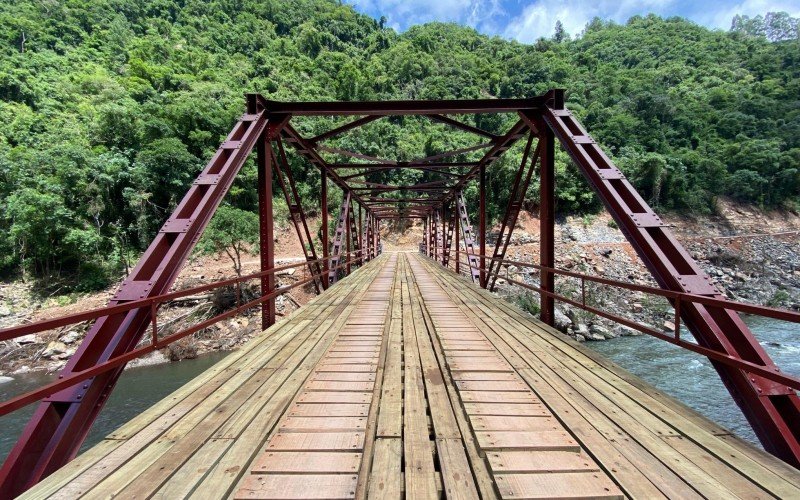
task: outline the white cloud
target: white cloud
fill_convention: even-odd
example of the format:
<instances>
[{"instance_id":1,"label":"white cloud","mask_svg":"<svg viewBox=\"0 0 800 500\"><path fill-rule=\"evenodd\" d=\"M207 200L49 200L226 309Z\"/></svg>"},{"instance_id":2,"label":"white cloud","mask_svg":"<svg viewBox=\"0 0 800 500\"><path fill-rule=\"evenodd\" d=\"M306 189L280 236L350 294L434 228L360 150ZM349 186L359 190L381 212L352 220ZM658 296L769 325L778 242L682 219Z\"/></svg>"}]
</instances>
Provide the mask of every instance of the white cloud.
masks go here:
<instances>
[{"instance_id":1,"label":"white cloud","mask_svg":"<svg viewBox=\"0 0 800 500\"><path fill-rule=\"evenodd\" d=\"M549 37L553 35L556 21L561 21L568 33L575 37L593 17L624 23L632 16L653 13L663 16L683 16L708 27L727 29L736 13L753 16L773 11L785 11L795 17L800 17L800 0L547 0L345 0L359 10L377 17L384 15L388 18L388 25L396 29L403 30L413 25L434 21L454 22L471 26L486 34L495 34L525 42L532 42L542 36Z\"/></svg>"},{"instance_id":2,"label":"white cloud","mask_svg":"<svg viewBox=\"0 0 800 500\"><path fill-rule=\"evenodd\" d=\"M579 34L590 20L595 17L622 22L634 15L651 12L663 12L673 4L674 0L614 0L537 0L523 8L521 15L516 19L512 20L504 30L503 35L523 42L531 42L543 36L547 37L552 36L556 22L560 20L568 33L573 36Z\"/></svg>"},{"instance_id":3,"label":"white cloud","mask_svg":"<svg viewBox=\"0 0 800 500\"><path fill-rule=\"evenodd\" d=\"M768 12L777 12L784 11L793 17L800 17L800 0L745 0L745 1L720 8L716 10L708 10L704 12L700 12L694 19L698 23L711 27L726 29L730 28L733 17L738 14L751 16L764 15Z\"/></svg>"}]
</instances>

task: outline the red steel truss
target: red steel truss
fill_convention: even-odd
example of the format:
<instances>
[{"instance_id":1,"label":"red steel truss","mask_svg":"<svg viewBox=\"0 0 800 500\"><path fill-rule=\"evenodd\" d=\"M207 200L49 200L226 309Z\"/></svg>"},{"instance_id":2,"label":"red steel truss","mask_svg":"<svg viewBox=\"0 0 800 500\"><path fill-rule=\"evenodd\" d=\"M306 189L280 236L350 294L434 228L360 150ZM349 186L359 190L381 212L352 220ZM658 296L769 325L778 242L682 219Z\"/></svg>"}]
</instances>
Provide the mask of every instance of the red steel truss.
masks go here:
<instances>
[{"instance_id":1,"label":"red steel truss","mask_svg":"<svg viewBox=\"0 0 800 500\"><path fill-rule=\"evenodd\" d=\"M767 450L795 466L800 466L800 405L792 377L783 376L735 311L729 304L621 173L565 107L563 90L553 90L534 98L433 101L321 102L275 102L256 94L247 95L247 109L109 303L107 313L86 317L95 321L79 349L62 370L57 388L41 401L38 391L17 399L8 408L39 399L34 415L0 471L0 499L16 496L73 458L114 386L126 362L144 351L135 348L155 321L157 299L169 291L188 256L249 155L255 148L258 173L261 267L261 297L249 305L261 307L264 328L275 322L274 298L283 291L275 283L272 198L275 187L284 195L312 277L305 280L320 290L332 286L340 274L381 253L380 226L383 219L422 219L425 229L421 250L447 266L452 246L455 242L454 268L460 271L462 251L474 283L494 288L514 227L537 163L540 177L541 262L534 267L539 270L543 321L552 324L555 295L554 240L554 145L557 138L604 204L700 344L692 349L708 356ZM390 115L422 115L435 123L476 136L476 144L409 160L384 158L340 147L335 141L343 135ZM527 135L524 153L491 257L487 253L487 173L499 157ZM320 171L321 259L294 182L285 146ZM295 117L350 117L331 129L308 138L295 129ZM332 246L328 241L328 183L343 190L343 202ZM508 113L511 125L506 131L487 131L464 120L462 116ZM425 179L406 185L393 185L375 181L375 174L402 169L414 171ZM473 229L462 192L475 180L478 185L477 235ZM22 335L23 328L0 330L0 341ZM155 334L152 349L160 344ZM56 319L51 328L62 324Z\"/></svg>"}]
</instances>

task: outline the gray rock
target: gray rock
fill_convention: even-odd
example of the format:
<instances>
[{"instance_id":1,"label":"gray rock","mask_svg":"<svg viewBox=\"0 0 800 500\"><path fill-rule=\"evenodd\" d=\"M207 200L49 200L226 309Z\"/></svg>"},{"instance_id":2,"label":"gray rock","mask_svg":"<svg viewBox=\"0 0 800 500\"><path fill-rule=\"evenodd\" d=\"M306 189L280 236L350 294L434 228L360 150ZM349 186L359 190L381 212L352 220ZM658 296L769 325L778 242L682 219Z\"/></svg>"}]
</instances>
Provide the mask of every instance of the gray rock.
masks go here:
<instances>
[{"instance_id":1,"label":"gray rock","mask_svg":"<svg viewBox=\"0 0 800 500\"><path fill-rule=\"evenodd\" d=\"M580 334L576 334L575 336L575 340L579 342L585 342L587 338Z\"/></svg>"},{"instance_id":2,"label":"gray rock","mask_svg":"<svg viewBox=\"0 0 800 500\"><path fill-rule=\"evenodd\" d=\"M638 336L642 335L642 332L624 325L616 325L615 332L620 336Z\"/></svg>"},{"instance_id":3,"label":"gray rock","mask_svg":"<svg viewBox=\"0 0 800 500\"><path fill-rule=\"evenodd\" d=\"M22 366L10 374L15 375L25 374L30 372L33 370L28 366Z\"/></svg>"},{"instance_id":4,"label":"gray rock","mask_svg":"<svg viewBox=\"0 0 800 500\"><path fill-rule=\"evenodd\" d=\"M605 339L610 339L615 338L619 336L608 329L600 325L594 324L590 328L590 332L594 335L598 335L603 337Z\"/></svg>"},{"instance_id":5,"label":"gray rock","mask_svg":"<svg viewBox=\"0 0 800 500\"><path fill-rule=\"evenodd\" d=\"M6 383L10 382L14 380L12 377L4 376L0 376L0 384Z\"/></svg>"},{"instance_id":6,"label":"gray rock","mask_svg":"<svg viewBox=\"0 0 800 500\"><path fill-rule=\"evenodd\" d=\"M4 306L0 306L0 317L4 317L9 316L13 313L12 312L9 307L2 305Z\"/></svg>"},{"instance_id":7,"label":"gray rock","mask_svg":"<svg viewBox=\"0 0 800 500\"><path fill-rule=\"evenodd\" d=\"M554 326L560 331L566 333L568 329L573 323L573 321L559 309L555 307L554 322Z\"/></svg>"},{"instance_id":8,"label":"gray rock","mask_svg":"<svg viewBox=\"0 0 800 500\"><path fill-rule=\"evenodd\" d=\"M39 343L39 340L35 334L29 334L16 338L15 340L17 344L22 345L34 344Z\"/></svg>"},{"instance_id":9,"label":"gray rock","mask_svg":"<svg viewBox=\"0 0 800 500\"><path fill-rule=\"evenodd\" d=\"M65 344L72 344L81 339L81 334L78 332L73 330L66 333L59 338L59 341Z\"/></svg>"},{"instance_id":10,"label":"gray rock","mask_svg":"<svg viewBox=\"0 0 800 500\"><path fill-rule=\"evenodd\" d=\"M67 347L64 343L56 341L52 341L48 345L42 353L42 357L48 358L62 354L67 351Z\"/></svg>"}]
</instances>

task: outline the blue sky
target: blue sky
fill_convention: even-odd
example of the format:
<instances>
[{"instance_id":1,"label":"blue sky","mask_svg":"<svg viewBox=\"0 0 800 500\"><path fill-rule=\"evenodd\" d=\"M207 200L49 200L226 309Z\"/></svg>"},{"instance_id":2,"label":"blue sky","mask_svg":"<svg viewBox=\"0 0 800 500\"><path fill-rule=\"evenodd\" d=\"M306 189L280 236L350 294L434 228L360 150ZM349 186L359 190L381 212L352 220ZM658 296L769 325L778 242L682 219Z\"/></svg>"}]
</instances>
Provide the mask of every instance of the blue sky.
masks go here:
<instances>
[{"instance_id":1,"label":"blue sky","mask_svg":"<svg viewBox=\"0 0 800 500\"><path fill-rule=\"evenodd\" d=\"M446 21L472 26L484 34L495 35L524 42L531 42L542 36L551 36L556 21L560 20L571 35L579 34L587 22L596 16L622 23L632 16L639 14L655 13L664 16L682 16L702 25L712 28L729 29L734 14L758 15L771 11L785 11L796 17L800 17L800 0L631 0L344 0L359 11L374 17L386 16L388 26L401 31L413 25L433 21Z\"/></svg>"}]
</instances>

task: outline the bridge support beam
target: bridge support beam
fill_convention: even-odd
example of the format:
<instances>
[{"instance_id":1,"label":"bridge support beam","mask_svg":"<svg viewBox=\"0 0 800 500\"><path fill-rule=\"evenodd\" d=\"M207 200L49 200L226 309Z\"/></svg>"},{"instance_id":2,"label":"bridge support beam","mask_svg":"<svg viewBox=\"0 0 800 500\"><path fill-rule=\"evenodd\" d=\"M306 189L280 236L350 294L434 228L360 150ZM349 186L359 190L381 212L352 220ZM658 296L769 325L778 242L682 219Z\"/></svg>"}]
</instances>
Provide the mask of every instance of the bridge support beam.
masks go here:
<instances>
[{"instance_id":1,"label":"bridge support beam","mask_svg":"<svg viewBox=\"0 0 800 500\"><path fill-rule=\"evenodd\" d=\"M274 230L272 185L273 187L273 167L272 163L274 156L269 138L264 134L259 140L257 148L258 191L259 207L260 239L260 263L262 272L274 268ZM276 319L276 304L274 298L262 303L261 309L262 329L266 329L274 324ZM265 296L271 293L275 288L275 276L271 274L260 278L261 295Z\"/></svg>"},{"instance_id":2,"label":"bridge support beam","mask_svg":"<svg viewBox=\"0 0 800 500\"><path fill-rule=\"evenodd\" d=\"M554 242L555 202L554 192L555 188L554 149L554 134L550 128L543 127L540 138L542 145L541 149L540 190L540 264L545 267L555 268ZM541 297L540 317L542 321L550 326L554 326L554 301L553 297L543 293ZM541 288L546 292L555 293L554 274L542 268L540 275Z\"/></svg>"},{"instance_id":3,"label":"bridge support beam","mask_svg":"<svg viewBox=\"0 0 800 500\"><path fill-rule=\"evenodd\" d=\"M487 283L486 268L486 192L486 170L485 165L481 164L479 172L479 234L480 276L479 283L481 287L486 288Z\"/></svg>"},{"instance_id":4,"label":"bridge support beam","mask_svg":"<svg viewBox=\"0 0 800 500\"><path fill-rule=\"evenodd\" d=\"M322 168L321 173L320 206L321 206L321 236L323 263L323 269L322 278L323 286L326 290L329 285L329 275L330 263L329 258L330 254L329 239L329 222L328 199L328 171Z\"/></svg>"}]
</instances>

